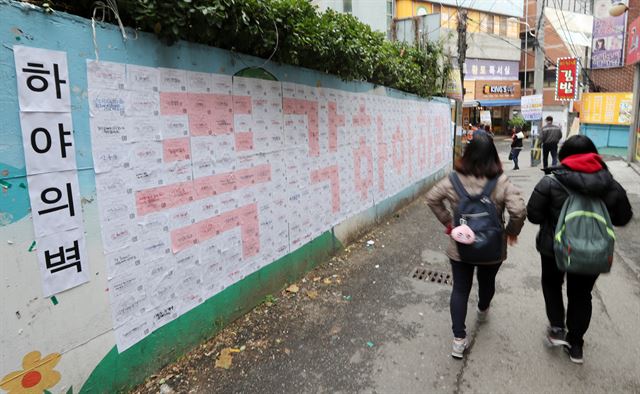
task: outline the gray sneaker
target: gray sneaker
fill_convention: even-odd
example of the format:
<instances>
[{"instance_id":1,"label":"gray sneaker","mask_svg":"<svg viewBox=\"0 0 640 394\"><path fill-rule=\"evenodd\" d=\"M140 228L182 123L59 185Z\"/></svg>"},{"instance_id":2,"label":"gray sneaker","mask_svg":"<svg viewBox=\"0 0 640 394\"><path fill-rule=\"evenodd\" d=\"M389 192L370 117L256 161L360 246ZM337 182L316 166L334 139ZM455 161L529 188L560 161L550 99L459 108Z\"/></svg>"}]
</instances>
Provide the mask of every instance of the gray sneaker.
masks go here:
<instances>
[{"instance_id":1,"label":"gray sneaker","mask_svg":"<svg viewBox=\"0 0 640 394\"><path fill-rule=\"evenodd\" d=\"M569 345L565 338L566 334L566 330L564 328L556 327L547 327L547 333L546 338L548 342L549 346L554 347L561 346L565 346Z\"/></svg>"},{"instance_id":2,"label":"gray sneaker","mask_svg":"<svg viewBox=\"0 0 640 394\"><path fill-rule=\"evenodd\" d=\"M483 311L478 308L476 309L477 313L477 319L478 323L485 323L489 318L489 308L488 308Z\"/></svg>"},{"instance_id":3,"label":"gray sneaker","mask_svg":"<svg viewBox=\"0 0 640 394\"><path fill-rule=\"evenodd\" d=\"M468 347L468 343L466 338L454 338L452 346L452 356L457 359L462 359L465 351Z\"/></svg>"}]
</instances>

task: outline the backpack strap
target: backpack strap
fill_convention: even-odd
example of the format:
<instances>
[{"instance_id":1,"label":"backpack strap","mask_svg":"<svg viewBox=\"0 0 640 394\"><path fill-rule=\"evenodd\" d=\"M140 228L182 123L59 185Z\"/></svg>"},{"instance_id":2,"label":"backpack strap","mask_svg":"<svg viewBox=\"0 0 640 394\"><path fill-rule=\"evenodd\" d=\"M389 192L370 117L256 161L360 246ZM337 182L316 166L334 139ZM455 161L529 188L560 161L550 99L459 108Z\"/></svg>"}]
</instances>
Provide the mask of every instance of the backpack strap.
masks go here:
<instances>
[{"instance_id":1,"label":"backpack strap","mask_svg":"<svg viewBox=\"0 0 640 394\"><path fill-rule=\"evenodd\" d=\"M456 172L451 172L449 176L449 178L455 190L459 197L465 197L469 199L471 197L470 196L462 184Z\"/></svg>"},{"instance_id":2,"label":"backpack strap","mask_svg":"<svg viewBox=\"0 0 640 394\"><path fill-rule=\"evenodd\" d=\"M561 186L569 196L570 195L575 194L573 193L561 182L559 180L555 175L556 174L551 174L547 175L553 182Z\"/></svg>"},{"instance_id":3,"label":"backpack strap","mask_svg":"<svg viewBox=\"0 0 640 394\"><path fill-rule=\"evenodd\" d=\"M492 193L496 186L498 181L499 176L496 176L496 177L489 179L485 186L484 187L481 193L482 196L488 197L490 198Z\"/></svg>"}]
</instances>

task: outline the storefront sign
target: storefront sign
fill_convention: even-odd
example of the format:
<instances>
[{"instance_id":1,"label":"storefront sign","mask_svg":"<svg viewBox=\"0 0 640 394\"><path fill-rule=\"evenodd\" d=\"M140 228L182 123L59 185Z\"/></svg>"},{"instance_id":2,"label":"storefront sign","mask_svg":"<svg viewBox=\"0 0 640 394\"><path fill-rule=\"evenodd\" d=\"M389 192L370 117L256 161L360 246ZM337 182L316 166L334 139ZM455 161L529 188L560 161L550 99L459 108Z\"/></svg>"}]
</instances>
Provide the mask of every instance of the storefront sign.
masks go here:
<instances>
[{"instance_id":1,"label":"storefront sign","mask_svg":"<svg viewBox=\"0 0 640 394\"><path fill-rule=\"evenodd\" d=\"M578 78L579 72L577 58L558 58L557 64L555 98L556 101L567 101L576 100L578 97Z\"/></svg>"},{"instance_id":2,"label":"storefront sign","mask_svg":"<svg viewBox=\"0 0 640 394\"><path fill-rule=\"evenodd\" d=\"M633 94L629 92L627 93L584 93L582 101L582 110L580 117L582 123L608 124L611 125L630 125L631 121L632 100Z\"/></svg>"},{"instance_id":3,"label":"storefront sign","mask_svg":"<svg viewBox=\"0 0 640 394\"><path fill-rule=\"evenodd\" d=\"M475 100L514 99L519 98L521 94L520 85L520 81L497 81L477 80L475 88Z\"/></svg>"},{"instance_id":4,"label":"storefront sign","mask_svg":"<svg viewBox=\"0 0 640 394\"><path fill-rule=\"evenodd\" d=\"M466 59L463 68L465 75L465 79L474 80L482 79L483 80L498 80L509 81L518 79L519 61L513 61L492 60L478 59Z\"/></svg>"},{"instance_id":5,"label":"storefront sign","mask_svg":"<svg viewBox=\"0 0 640 394\"><path fill-rule=\"evenodd\" d=\"M626 64L631 65L640 62L640 17L639 17L629 25L629 29L627 51L627 55Z\"/></svg>"},{"instance_id":6,"label":"storefront sign","mask_svg":"<svg viewBox=\"0 0 640 394\"><path fill-rule=\"evenodd\" d=\"M616 17L608 15L608 10L611 5L611 0L595 0L594 5L595 18L593 27L591 69L602 69L620 67L624 66L624 41L627 17L627 13Z\"/></svg>"},{"instance_id":7,"label":"storefront sign","mask_svg":"<svg viewBox=\"0 0 640 394\"><path fill-rule=\"evenodd\" d=\"M542 119L543 96L544 95L541 94L537 95L521 96L521 112L524 119L528 121L538 120Z\"/></svg>"}]
</instances>

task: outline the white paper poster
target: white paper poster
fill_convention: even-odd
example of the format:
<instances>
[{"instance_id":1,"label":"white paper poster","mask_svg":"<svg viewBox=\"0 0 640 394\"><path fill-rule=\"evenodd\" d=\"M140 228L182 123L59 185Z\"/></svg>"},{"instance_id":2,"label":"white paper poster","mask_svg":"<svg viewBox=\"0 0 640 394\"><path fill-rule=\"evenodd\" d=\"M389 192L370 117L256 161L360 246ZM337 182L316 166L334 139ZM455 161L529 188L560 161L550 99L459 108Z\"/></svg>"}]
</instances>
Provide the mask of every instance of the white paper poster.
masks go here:
<instances>
[{"instance_id":1,"label":"white paper poster","mask_svg":"<svg viewBox=\"0 0 640 394\"><path fill-rule=\"evenodd\" d=\"M28 187L36 243L41 270L44 297L50 296L88 281L80 192L78 182L70 100L69 80L66 53L22 46L13 46L14 51L20 109L20 117Z\"/></svg>"},{"instance_id":2,"label":"white paper poster","mask_svg":"<svg viewBox=\"0 0 640 394\"><path fill-rule=\"evenodd\" d=\"M481 123L491 125L491 112L488 110L482 110L484 111L480 111L480 119Z\"/></svg>"},{"instance_id":3,"label":"white paper poster","mask_svg":"<svg viewBox=\"0 0 640 394\"><path fill-rule=\"evenodd\" d=\"M29 112L21 112L20 116L27 174L38 174L51 172L72 170L76 168L76 160L72 126L71 113Z\"/></svg>"},{"instance_id":4,"label":"white paper poster","mask_svg":"<svg viewBox=\"0 0 640 394\"><path fill-rule=\"evenodd\" d=\"M538 120L542 119L543 100L543 96L541 94L537 95L521 96L521 112L524 119L528 121Z\"/></svg>"},{"instance_id":5,"label":"white paper poster","mask_svg":"<svg viewBox=\"0 0 640 394\"><path fill-rule=\"evenodd\" d=\"M70 112L70 94L67 61L66 52L57 51L14 45L13 49L17 79L20 108L21 112Z\"/></svg>"},{"instance_id":6,"label":"white paper poster","mask_svg":"<svg viewBox=\"0 0 640 394\"><path fill-rule=\"evenodd\" d=\"M44 296L48 297L77 286L84 283L88 282L88 269L84 235L81 229L74 229L37 238L37 252L42 279Z\"/></svg>"}]
</instances>

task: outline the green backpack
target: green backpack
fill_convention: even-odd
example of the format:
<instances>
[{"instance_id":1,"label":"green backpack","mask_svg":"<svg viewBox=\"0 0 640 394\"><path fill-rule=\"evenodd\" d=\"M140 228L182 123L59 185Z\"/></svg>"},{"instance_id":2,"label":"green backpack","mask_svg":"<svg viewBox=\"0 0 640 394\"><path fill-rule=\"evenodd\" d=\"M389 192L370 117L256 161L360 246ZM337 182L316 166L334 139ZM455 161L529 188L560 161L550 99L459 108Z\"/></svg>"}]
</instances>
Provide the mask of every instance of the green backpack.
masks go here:
<instances>
[{"instance_id":1,"label":"green backpack","mask_svg":"<svg viewBox=\"0 0 640 394\"><path fill-rule=\"evenodd\" d=\"M613 257L615 238L611 220L606 206L600 198L588 196L571 191L551 174L551 178L567 192L568 196L563 205L555 231L554 244L554 251L557 266L561 271L582 274L593 275L610 272Z\"/></svg>"}]
</instances>

